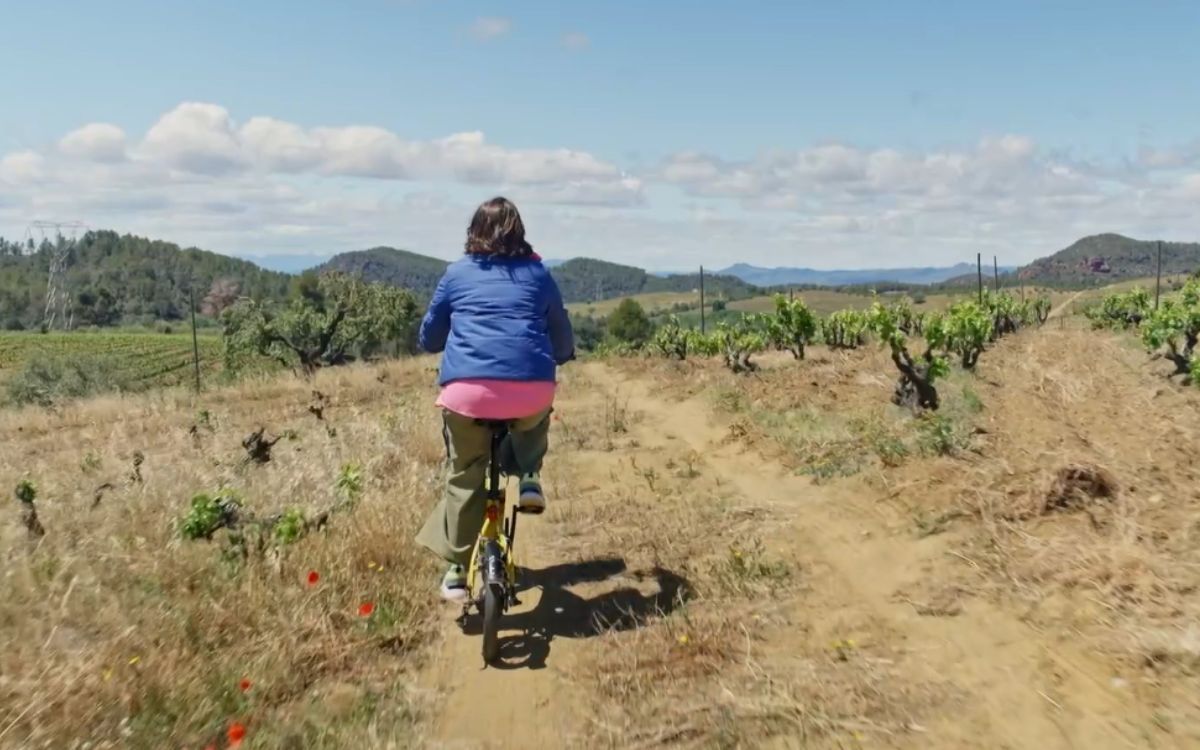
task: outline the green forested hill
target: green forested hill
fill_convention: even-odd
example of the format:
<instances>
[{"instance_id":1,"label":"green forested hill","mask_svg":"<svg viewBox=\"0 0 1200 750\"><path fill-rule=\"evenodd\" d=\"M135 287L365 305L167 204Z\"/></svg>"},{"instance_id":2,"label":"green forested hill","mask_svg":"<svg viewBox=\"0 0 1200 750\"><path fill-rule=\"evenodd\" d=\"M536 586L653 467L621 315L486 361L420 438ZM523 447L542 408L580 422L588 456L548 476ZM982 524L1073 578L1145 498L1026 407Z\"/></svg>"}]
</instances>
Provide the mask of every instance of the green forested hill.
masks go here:
<instances>
[{"instance_id":1,"label":"green forested hill","mask_svg":"<svg viewBox=\"0 0 1200 750\"><path fill-rule=\"evenodd\" d=\"M288 295L296 276L265 270L251 262L166 242L107 231L88 232L70 251L67 280L73 326L100 326L182 319L187 316L189 283L194 287L197 306L202 315L215 315L241 295L261 299L282 299ZM688 292L700 287L698 274L658 277L642 269L582 257L551 268L567 302L589 302L650 292L678 291ZM47 277L53 246L31 247L0 240L0 329L32 329L40 325L44 315ZM336 271L413 290L423 298L431 294L447 265L446 261L390 247L378 247L367 250L343 253L312 270L318 273ZM761 291L752 285L730 276L706 276L706 283L712 295L732 299L748 297Z\"/></svg>"},{"instance_id":2,"label":"green forested hill","mask_svg":"<svg viewBox=\"0 0 1200 750\"><path fill-rule=\"evenodd\" d=\"M593 259L579 258L562 263L551 270L567 303L590 302L652 292L688 292L698 289L700 284L699 274L656 276L642 269ZM705 276L706 289L714 296L722 296L728 299L742 299L762 292L759 288L731 276Z\"/></svg>"},{"instance_id":3,"label":"green forested hill","mask_svg":"<svg viewBox=\"0 0 1200 750\"><path fill-rule=\"evenodd\" d=\"M448 265L446 261L390 247L377 247L372 249L343 253L335 256L315 270L319 273L335 271L362 278L367 281L385 283L414 290L424 297L431 294Z\"/></svg>"},{"instance_id":4,"label":"green forested hill","mask_svg":"<svg viewBox=\"0 0 1200 750\"><path fill-rule=\"evenodd\" d=\"M288 294L290 275L264 270L249 262L193 248L183 249L172 243L97 230L82 237L70 251L66 280L75 326L82 326L183 319L188 313L188 284L194 287L197 306L205 313L214 314L240 296L259 298L281 298ZM0 240L0 328L16 329L36 327L42 320L52 248L49 244L33 249Z\"/></svg>"},{"instance_id":5,"label":"green forested hill","mask_svg":"<svg viewBox=\"0 0 1200 750\"><path fill-rule=\"evenodd\" d=\"M699 274L658 277L642 269L588 258L577 258L554 266L551 270L566 302L589 302L649 292L674 291L691 291L699 287ZM430 295L448 263L430 257L386 247L340 254L318 268L321 272L333 270L359 275L367 281L388 283L412 289L423 295ZM719 294L729 299L739 299L759 293L758 288L734 277L724 276L706 276L706 285L715 295Z\"/></svg>"}]
</instances>

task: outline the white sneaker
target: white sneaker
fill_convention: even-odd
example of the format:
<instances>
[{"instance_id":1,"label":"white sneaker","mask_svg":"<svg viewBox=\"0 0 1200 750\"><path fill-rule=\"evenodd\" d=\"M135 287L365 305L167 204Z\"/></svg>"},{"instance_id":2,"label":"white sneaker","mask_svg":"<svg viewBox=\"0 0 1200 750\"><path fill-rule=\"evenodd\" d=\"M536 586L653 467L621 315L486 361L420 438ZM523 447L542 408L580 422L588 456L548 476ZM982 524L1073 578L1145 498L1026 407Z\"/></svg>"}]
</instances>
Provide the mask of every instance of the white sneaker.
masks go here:
<instances>
[{"instance_id":1,"label":"white sneaker","mask_svg":"<svg viewBox=\"0 0 1200 750\"><path fill-rule=\"evenodd\" d=\"M518 511L523 513L540 514L545 511L547 502L542 489L539 475L534 473L524 475L520 480L519 489Z\"/></svg>"},{"instance_id":2,"label":"white sneaker","mask_svg":"<svg viewBox=\"0 0 1200 750\"><path fill-rule=\"evenodd\" d=\"M463 566L455 564L450 566L443 578L440 590L443 600L451 602L463 602L467 597L466 582L466 573Z\"/></svg>"}]
</instances>

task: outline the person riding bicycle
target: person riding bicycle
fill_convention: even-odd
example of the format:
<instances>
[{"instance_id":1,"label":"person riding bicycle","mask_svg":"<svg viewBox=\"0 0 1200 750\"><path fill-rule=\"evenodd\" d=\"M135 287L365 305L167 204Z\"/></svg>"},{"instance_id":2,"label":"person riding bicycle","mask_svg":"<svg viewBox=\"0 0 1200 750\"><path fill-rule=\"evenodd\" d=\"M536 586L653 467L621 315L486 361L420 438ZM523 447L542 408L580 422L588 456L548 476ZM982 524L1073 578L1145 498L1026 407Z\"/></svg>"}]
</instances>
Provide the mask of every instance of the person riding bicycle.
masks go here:
<instances>
[{"instance_id":1,"label":"person riding bicycle","mask_svg":"<svg viewBox=\"0 0 1200 750\"><path fill-rule=\"evenodd\" d=\"M467 231L466 256L450 265L439 282L420 327L419 342L424 351L443 354L439 378L441 389L436 405L443 410L443 432L450 464L444 492L416 540L449 563L440 588L444 600L460 601L466 598L466 570L474 543L483 526L486 499L485 481L489 460L491 433L487 421L510 421L510 431L502 451L503 473L520 477L518 511L541 514L547 505L539 476L547 449L550 417L555 394L557 366L575 358L574 334L557 284L525 238L525 228L516 206L499 196L479 206Z\"/></svg>"}]
</instances>

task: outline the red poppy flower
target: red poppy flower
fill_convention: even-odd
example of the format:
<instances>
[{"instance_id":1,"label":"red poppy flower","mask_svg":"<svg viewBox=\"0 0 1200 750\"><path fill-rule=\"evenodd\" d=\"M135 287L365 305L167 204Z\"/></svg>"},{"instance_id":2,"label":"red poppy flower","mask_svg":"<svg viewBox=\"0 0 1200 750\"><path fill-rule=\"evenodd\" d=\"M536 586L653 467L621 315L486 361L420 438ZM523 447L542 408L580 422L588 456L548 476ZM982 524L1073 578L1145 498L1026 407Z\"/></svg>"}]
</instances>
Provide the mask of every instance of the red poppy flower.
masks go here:
<instances>
[{"instance_id":1,"label":"red poppy flower","mask_svg":"<svg viewBox=\"0 0 1200 750\"><path fill-rule=\"evenodd\" d=\"M307 575L307 583L310 587L315 586L319 583L320 579L320 575L316 570L311 570Z\"/></svg>"},{"instance_id":2,"label":"red poppy flower","mask_svg":"<svg viewBox=\"0 0 1200 750\"><path fill-rule=\"evenodd\" d=\"M227 736L231 747L239 747L246 735L246 729L244 725L239 722L234 722L229 727L227 731Z\"/></svg>"},{"instance_id":3,"label":"red poppy flower","mask_svg":"<svg viewBox=\"0 0 1200 750\"><path fill-rule=\"evenodd\" d=\"M243 678L239 683L239 689L243 692L247 692L251 689L251 684L250 680Z\"/></svg>"},{"instance_id":4,"label":"red poppy flower","mask_svg":"<svg viewBox=\"0 0 1200 750\"><path fill-rule=\"evenodd\" d=\"M362 617L370 617L374 611L374 604L371 602L363 602L358 609L358 614Z\"/></svg>"}]
</instances>

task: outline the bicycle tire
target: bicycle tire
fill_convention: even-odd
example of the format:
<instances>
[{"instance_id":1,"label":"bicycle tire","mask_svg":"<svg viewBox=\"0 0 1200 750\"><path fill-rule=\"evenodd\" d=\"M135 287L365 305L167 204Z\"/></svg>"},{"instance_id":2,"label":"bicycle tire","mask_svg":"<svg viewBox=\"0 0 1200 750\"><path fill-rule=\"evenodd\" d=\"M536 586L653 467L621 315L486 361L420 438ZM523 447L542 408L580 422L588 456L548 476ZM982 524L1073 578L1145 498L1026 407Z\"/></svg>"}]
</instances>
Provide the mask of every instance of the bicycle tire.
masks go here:
<instances>
[{"instance_id":1,"label":"bicycle tire","mask_svg":"<svg viewBox=\"0 0 1200 750\"><path fill-rule=\"evenodd\" d=\"M504 593L501 586L493 584L484 586L483 595L482 618L482 656L485 663L490 664L494 663L499 656L499 645L498 632L499 622L503 607L503 599Z\"/></svg>"}]
</instances>

